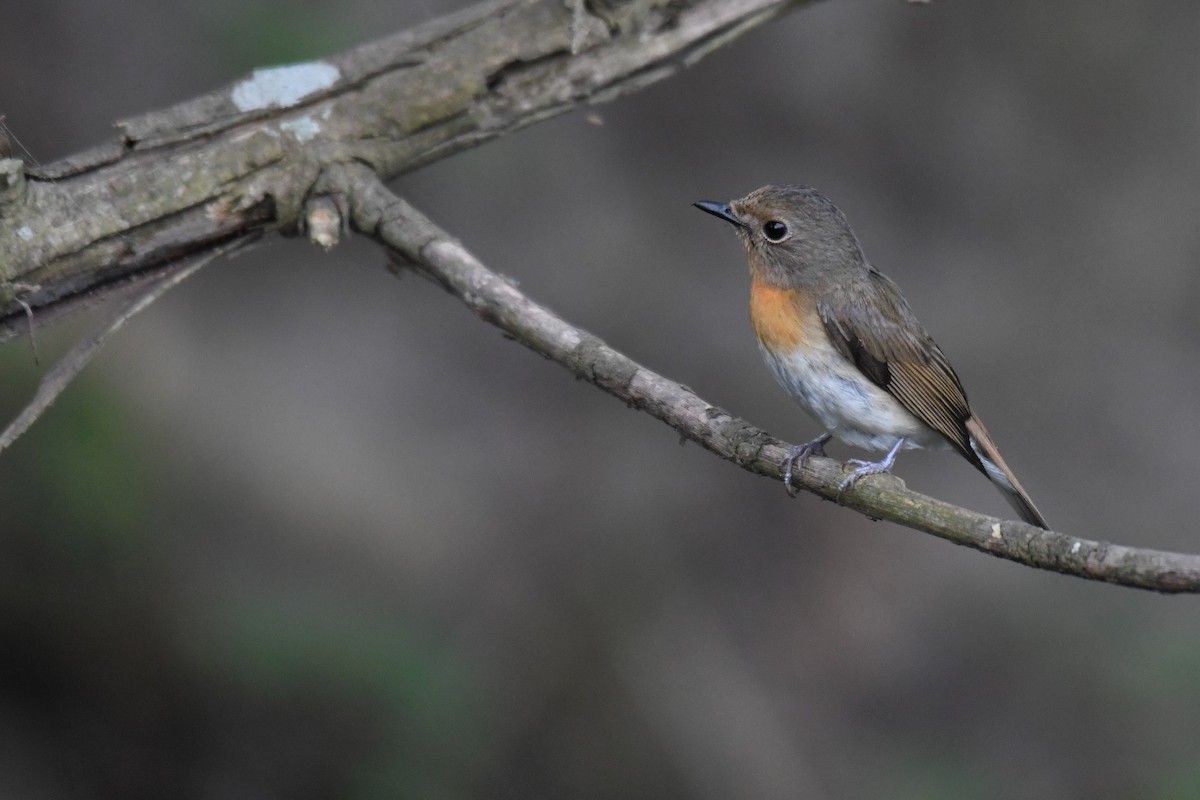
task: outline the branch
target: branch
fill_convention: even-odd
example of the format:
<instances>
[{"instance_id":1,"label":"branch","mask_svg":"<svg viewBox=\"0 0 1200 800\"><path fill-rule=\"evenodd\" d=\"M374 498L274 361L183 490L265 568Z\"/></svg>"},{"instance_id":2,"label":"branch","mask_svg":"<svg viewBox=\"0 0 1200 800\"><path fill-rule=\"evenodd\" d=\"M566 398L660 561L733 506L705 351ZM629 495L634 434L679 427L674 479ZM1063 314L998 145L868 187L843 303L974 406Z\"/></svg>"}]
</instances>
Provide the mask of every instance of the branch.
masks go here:
<instances>
[{"instance_id":1,"label":"branch","mask_svg":"<svg viewBox=\"0 0 1200 800\"><path fill-rule=\"evenodd\" d=\"M647 412L715 454L751 472L779 480L789 445L706 401L682 385L653 372L527 298L510 283L489 270L456 241L404 201L392 194L368 168L348 165L330 171L326 188L348 201L352 226L375 239L461 300L478 315L523 344L639 410ZM976 513L909 490L894 476L875 476L859 482L839 496L838 485L844 476L841 463L825 458L812 458L792 479L806 490L876 519L886 519L1013 562L1068 575L1167 593L1200 592L1200 556L1129 547L1084 539Z\"/></svg>"},{"instance_id":2,"label":"branch","mask_svg":"<svg viewBox=\"0 0 1200 800\"><path fill-rule=\"evenodd\" d=\"M166 110L120 123L121 139L37 170L16 159L0 157L0 340L25 331L26 309L38 311L107 289L140 272L153 270L258 231L296 229L299 210L325 165L353 161L367 164L387 178L585 104L604 102L667 77L742 33L800 4L803 0L636 0L618 3L553 0L489 0L470 9L320 61L256 72L241 82Z\"/></svg>"}]
</instances>

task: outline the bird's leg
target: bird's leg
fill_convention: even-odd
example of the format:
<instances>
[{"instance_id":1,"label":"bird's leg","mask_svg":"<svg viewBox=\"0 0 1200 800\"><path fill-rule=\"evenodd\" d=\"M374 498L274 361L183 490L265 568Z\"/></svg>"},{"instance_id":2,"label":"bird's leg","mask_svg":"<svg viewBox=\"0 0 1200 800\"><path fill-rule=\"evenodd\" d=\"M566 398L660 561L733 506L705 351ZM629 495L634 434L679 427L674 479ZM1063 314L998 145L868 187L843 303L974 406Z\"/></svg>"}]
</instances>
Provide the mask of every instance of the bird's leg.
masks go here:
<instances>
[{"instance_id":1,"label":"bird's leg","mask_svg":"<svg viewBox=\"0 0 1200 800\"><path fill-rule=\"evenodd\" d=\"M830 433L825 433L815 439L802 445L793 446L789 451L784 463L785 467L784 477L785 487L790 497L795 497L797 493L792 483L792 477L794 468L803 466L809 457L815 455L825 457L824 446L832 437Z\"/></svg>"},{"instance_id":2,"label":"bird's leg","mask_svg":"<svg viewBox=\"0 0 1200 800\"><path fill-rule=\"evenodd\" d=\"M839 495L848 489L861 478L871 474L888 473L893 469L896 456L907 440L901 436L883 459L877 462L871 462L858 459L849 459L846 464L854 464L859 466L843 478L839 485L838 490Z\"/></svg>"}]
</instances>

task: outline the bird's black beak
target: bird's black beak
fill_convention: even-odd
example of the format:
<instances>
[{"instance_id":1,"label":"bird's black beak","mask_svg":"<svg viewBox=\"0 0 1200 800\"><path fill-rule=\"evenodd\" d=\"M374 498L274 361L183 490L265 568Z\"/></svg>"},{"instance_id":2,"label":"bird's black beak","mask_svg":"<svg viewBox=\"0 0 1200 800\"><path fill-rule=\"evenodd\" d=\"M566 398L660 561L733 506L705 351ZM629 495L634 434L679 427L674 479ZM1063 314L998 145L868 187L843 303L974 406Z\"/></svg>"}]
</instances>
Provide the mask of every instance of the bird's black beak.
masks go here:
<instances>
[{"instance_id":1,"label":"bird's black beak","mask_svg":"<svg viewBox=\"0 0 1200 800\"><path fill-rule=\"evenodd\" d=\"M748 227L733 211L728 202L705 201L698 201L692 204L698 208L706 212L742 228Z\"/></svg>"}]
</instances>

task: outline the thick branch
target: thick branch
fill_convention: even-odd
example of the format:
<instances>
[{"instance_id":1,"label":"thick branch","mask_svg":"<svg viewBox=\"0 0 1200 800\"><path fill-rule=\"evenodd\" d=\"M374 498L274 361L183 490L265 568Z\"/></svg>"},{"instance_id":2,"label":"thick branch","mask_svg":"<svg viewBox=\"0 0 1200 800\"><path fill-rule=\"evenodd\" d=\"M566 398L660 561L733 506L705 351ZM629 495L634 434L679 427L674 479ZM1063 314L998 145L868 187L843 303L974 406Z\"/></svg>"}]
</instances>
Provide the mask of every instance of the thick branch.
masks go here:
<instances>
[{"instance_id":1,"label":"thick branch","mask_svg":"<svg viewBox=\"0 0 1200 800\"><path fill-rule=\"evenodd\" d=\"M666 77L743 32L803 0L631 0L597 3L574 0L490 0L463 12L321 61L259 72L234 85L167 110L121 123L122 140L34 171L15 159L0 159L0 339L24 329L25 305L38 311L261 229L294 229L299 210L322 169L333 162L362 161L387 178L583 104L608 100Z\"/></svg>"},{"instance_id":2,"label":"thick branch","mask_svg":"<svg viewBox=\"0 0 1200 800\"><path fill-rule=\"evenodd\" d=\"M384 186L373 173L363 167L345 167L331 174L330 187L349 199L352 226L378 240L467 304L477 315L507 332L516 340L640 410L645 411L717 455L749 471L780 480L788 445L703 400L689 389L646 368L533 302L508 282L485 267L460 244ZM1092 541L986 516L911 491L895 476L875 476L859 482L839 497L838 486L844 475L840 463L824 458L811 458L793 479L806 490L877 519L886 519L1021 564L1093 580L1170 593L1200 591L1200 557Z\"/></svg>"}]
</instances>

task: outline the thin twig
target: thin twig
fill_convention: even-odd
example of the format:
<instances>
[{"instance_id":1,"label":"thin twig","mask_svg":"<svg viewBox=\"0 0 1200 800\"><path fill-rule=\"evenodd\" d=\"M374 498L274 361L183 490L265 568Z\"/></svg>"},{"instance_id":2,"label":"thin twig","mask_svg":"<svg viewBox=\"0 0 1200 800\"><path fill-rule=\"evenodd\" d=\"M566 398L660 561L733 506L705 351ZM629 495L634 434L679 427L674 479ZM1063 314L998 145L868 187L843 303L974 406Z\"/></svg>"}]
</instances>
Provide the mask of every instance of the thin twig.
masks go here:
<instances>
[{"instance_id":1,"label":"thin twig","mask_svg":"<svg viewBox=\"0 0 1200 800\"><path fill-rule=\"evenodd\" d=\"M490 271L460 244L391 191L366 167L343 165L328 172L329 184L349 198L352 226L372 237L459 298L478 315L529 348L553 360L633 407L662 420L688 439L751 472L780 480L788 444L708 403L681 384L653 372L529 299L502 277ZM911 491L895 476L879 476L860 482L839 497L843 466L828 458L812 458L793 478L802 488L876 519L885 519L1024 565L1078 577L1167 593L1200 592L1200 556L1137 548L1084 539L984 515Z\"/></svg>"},{"instance_id":2,"label":"thin twig","mask_svg":"<svg viewBox=\"0 0 1200 800\"><path fill-rule=\"evenodd\" d=\"M168 268L165 273L152 279L148 285L138 285L136 294L131 297L91 335L75 344L44 376L34 396L22 411L0 435L0 453L29 429L32 425L52 404L78 374L92 359L112 335L134 316L147 308L164 294L211 261L229 253L247 243L247 237L235 241L191 257Z\"/></svg>"}]
</instances>

